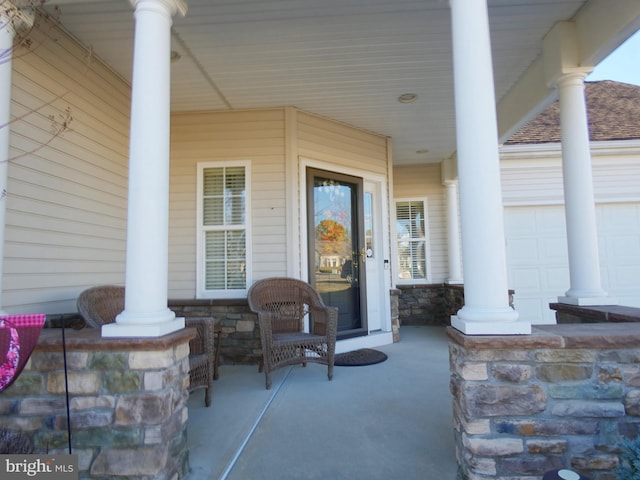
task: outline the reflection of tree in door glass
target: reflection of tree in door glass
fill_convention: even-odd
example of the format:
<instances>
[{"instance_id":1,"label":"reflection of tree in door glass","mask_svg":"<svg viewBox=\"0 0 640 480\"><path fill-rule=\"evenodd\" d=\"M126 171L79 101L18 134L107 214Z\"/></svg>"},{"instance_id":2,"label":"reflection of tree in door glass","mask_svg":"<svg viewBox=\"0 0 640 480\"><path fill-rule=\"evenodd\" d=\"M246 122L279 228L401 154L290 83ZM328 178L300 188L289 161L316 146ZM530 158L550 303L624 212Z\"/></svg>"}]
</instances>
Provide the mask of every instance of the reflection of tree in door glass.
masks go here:
<instances>
[{"instance_id":1,"label":"reflection of tree in door glass","mask_svg":"<svg viewBox=\"0 0 640 480\"><path fill-rule=\"evenodd\" d=\"M314 223L315 227L316 265L316 286L322 292L335 292L349 287L353 278L350 271L348 275L344 275L346 265L352 263L351 212L351 187L330 179L316 178L314 184L314 196L315 214Z\"/></svg>"}]
</instances>

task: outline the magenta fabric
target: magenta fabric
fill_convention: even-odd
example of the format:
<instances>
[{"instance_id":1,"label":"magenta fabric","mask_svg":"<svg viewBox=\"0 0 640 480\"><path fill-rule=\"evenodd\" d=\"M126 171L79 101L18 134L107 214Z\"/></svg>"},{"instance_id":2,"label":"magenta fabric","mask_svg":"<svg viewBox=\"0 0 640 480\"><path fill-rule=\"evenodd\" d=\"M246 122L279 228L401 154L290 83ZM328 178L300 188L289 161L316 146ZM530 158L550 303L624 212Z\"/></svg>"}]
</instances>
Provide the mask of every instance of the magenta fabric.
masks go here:
<instances>
[{"instance_id":1,"label":"magenta fabric","mask_svg":"<svg viewBox=\"0 0 640 480\"><path fill-rule=\"evenodd\" d=\"M20 315L10 315L0 316L0 392L9 387L21 373L38 341L39 336L46 318L45 314L24 314Z\"/></svg>"}]
</instances>

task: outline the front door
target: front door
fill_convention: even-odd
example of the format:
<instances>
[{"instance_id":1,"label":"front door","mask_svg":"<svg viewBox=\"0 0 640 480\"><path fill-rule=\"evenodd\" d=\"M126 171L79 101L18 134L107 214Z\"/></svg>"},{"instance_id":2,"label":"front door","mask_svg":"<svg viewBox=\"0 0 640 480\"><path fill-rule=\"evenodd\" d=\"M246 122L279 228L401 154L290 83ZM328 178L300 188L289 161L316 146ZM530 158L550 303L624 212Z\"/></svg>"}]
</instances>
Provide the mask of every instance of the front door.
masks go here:
<instances>
[{"instance_id":1,"label":"front door","mask_svg":"<svg viewBox=\"0 0 640 480\"><path fill-rule=\"evenodd\" d=\"M366 259L362 198L363 194L363 180L360 178L311 168L307 169L308 242L310 282L321 295L325 304L339 307L338 338L348 338L367 334L366 307L366 288L364 263Z\"/></svg>"}]
</instances>

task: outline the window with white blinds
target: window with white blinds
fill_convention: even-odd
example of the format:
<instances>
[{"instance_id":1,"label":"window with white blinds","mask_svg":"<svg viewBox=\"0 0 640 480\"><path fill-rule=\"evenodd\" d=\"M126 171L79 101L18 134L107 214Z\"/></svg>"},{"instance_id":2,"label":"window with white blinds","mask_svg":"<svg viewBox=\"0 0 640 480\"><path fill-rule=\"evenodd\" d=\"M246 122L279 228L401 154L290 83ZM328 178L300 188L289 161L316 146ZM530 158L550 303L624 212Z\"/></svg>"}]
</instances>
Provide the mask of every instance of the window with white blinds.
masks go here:
<instances>
[{"instance_id":1,"label":"window with white blinds","mask_svg":"<svg viewBox=\"0 0 640 480\"><path fill-rule=\"evenodd\" d=\"M428 268L428 239L426 213L427 207L427 199L396 200L396 224L398 281L426 282L430 275Z\"/></svg>"},{"instance_id":2,"label":"window with white blinds","mask_svg":"<svg viewBox=\"0 0 640 480\"><path fill-rule=\"evenodd\" d=\"M248 169L246 164L228 164L212 166L200 165L199 174L199 229L200 229L198 290L201 296L210 297L233 297L245 295L247 289L248 237L248 182L247 175Z\"/></svg>"}]
</instances>

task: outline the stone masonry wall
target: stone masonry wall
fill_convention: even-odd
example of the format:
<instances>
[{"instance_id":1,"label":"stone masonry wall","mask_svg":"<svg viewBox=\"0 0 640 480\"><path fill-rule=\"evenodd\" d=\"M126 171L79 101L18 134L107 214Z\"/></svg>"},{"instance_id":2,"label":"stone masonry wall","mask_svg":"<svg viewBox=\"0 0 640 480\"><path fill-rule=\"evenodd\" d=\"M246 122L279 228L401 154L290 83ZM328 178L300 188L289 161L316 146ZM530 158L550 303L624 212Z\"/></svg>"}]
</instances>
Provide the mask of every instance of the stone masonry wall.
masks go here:
<instances>
[{"instance_id":1,"label":"stone masonry wall","mask_svg":"<svg viewBox=\"0 0 640 480\"><path fill-rule=\"evenodd\" d=\"M156 339L101 339L99 329L66 330L66 350L72 453L78 454L79 478L106 479L113 478L171 480L186 478L188 470L188 453L186 431L189 372L189 341L195 334L191 328ZM43 329L37 346L24 370L13 385L0 394L0 429L26 433L33 444L35 453L68 453L68 440L64 364L60 329Z\"/></svg>"},{"instance_id":2,"label":"stone masonry wall","mask_svg":"<svg viewBox=\"0 0 640 480\"><path fill-rule=\"evenodd\" d=\"M612 480L616 478L613 472L620 462L620 445L624 438L636 438L640 432L640 323L613 324L563 325L534 326L533 335L513 336L467 336L449 326L451 375L454 413L454 431L459 468L459 479L531 480L540 479L546 471L567 467L593 480Z\"/></svg>"},{"instance_id":3,"label":"stone masonry wall","mask_svg":"<svg viewBox=\"0 0 640 480\"><path fill-rule=\"evenodd\" d=\"M259 364L262 355L260 334L258 318L249 308L246 299L228 300L191 300L171 299L168 303L170 309L179 317L208 317L212 316L220 321L222 329L222 335L220 351L220 364ZM402 322L399 319L399 299L400 291L392 290L390 294L392 328L394 341L400 341L399 327Z\"/></svg>"},{"instance_id":4,"label":"stone masonry wall","mask_svg":"<svg viewBox=\"0 0 640 480\"><path fill-rule=\"evenodd\" d=\"M456 313L464 304L464 293L462 285L436 284L426 285L397 285L400 291L399 302L399 317L401 325L419 325L446 326L450 325L450 317Z\"/></svg>"},{"instance_id":5,"label":"stone masonry wall","mask_svg":"<svg viewBox=\"0 0 640 480\"><path fill-rule=\"evenodd\" d=\"M169 300L169 308L180 317L214 317L220 322L222 329L222 336L220 346L220 364L259 364L262 355L259 325L257 315L250 311L246 300Z\"/></svg>"}]
</instances>

